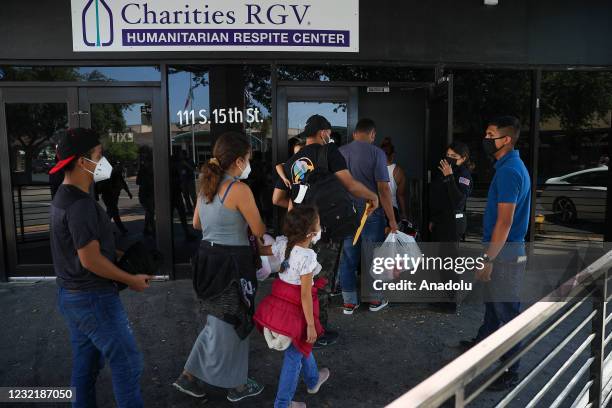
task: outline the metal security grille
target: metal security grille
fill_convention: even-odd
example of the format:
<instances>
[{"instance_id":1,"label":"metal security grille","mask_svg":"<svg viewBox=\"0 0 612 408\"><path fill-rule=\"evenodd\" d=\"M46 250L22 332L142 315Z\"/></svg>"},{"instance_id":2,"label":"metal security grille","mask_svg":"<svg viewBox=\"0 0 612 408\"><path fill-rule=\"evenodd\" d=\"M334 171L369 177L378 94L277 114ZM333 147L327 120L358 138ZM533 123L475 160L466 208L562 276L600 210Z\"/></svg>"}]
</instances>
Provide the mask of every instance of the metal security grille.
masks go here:
<instances>
[{"instance_id":1,"label":"metal security grille","mask_svg":"<svg viewBox=\"0 0 612 408\"><path fill-rule=\"evenodd\" d=\"M483 395L483 391L519 359L524 358L530 351L540 357L515 387L492 403L484 406L559 407L605 407L612 399L612 354L609 346L612 339L612 313L607 312L607 305L612 299L609 288L612 277L612 250L583 270L552 293L526 310L517 317L389 405L390 408L424 407L438 407L454 399L454 407L477 406L476 400ZM510 358L498 365L497 361L507 352L520 343L520 350ZM568 301L557 301L561 295Z\"/></svg>"}]
</instances>

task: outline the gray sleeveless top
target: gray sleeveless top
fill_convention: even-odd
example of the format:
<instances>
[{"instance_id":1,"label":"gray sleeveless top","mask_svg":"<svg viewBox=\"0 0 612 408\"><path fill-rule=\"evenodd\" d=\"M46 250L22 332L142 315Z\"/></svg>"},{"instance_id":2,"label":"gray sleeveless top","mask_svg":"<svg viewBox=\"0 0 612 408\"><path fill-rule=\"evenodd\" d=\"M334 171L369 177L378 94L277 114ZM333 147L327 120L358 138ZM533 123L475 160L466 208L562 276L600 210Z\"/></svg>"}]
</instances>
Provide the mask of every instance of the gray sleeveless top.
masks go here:
<instances>
[{"instance_id":1,"label":"gray sleeveless top","mask_svg":"<svg viewBox=\"0 0 612 408\"><path fill-rule=\"evenodd\" d=\"M246 246L250 244L247 235L248 224L242 215L238 210L233 210L224 206L223 203L228 193L234 185L232 184L224 193L224 197L219 197L219 193L215 194L213 202L207 204L204 197L198 197L199 203L199 213L202 229L202 239L217 244L239 246ZM220 184L233 177L225 175Z\"/></svg>"}]
</instances>

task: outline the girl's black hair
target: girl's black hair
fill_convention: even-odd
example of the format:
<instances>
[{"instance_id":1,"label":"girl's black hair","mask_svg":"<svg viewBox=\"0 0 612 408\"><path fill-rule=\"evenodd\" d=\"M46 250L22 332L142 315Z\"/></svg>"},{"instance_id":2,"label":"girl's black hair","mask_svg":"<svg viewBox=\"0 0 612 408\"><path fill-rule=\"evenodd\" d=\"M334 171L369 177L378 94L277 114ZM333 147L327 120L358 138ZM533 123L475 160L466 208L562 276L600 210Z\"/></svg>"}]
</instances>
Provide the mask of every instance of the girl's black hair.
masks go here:
<instances>
[{"instance_id":1,"label":"girl's black hair","mask_svg":"<svg viewBox=\"0 0 612 408\"><path fill-rule=\"evenodd\" d=\"M474 170L475 166L470 157L470 152L469 147L465 143L458 141L453 141L447 148L445 151L445 154L448 149L454 150L453 151L465 159L464 165L472 172Z\"/></svg>"},{"instance_id":2,"label":"girl's black hair","mask_svg":"<svg viewBox=\"0 0 612 408\"><path fill-rule=\"evenodd\" d=\"M288 259L293 248L297 243L305 240L309 233L313 232L318 216L318 212L316 208L311 206L300 206L294 208L286 214L283 227L283 232L287 239L288 240L285 252L285 259L282 266L282 270L286 269Z\"/></svg>"}]
</instances>

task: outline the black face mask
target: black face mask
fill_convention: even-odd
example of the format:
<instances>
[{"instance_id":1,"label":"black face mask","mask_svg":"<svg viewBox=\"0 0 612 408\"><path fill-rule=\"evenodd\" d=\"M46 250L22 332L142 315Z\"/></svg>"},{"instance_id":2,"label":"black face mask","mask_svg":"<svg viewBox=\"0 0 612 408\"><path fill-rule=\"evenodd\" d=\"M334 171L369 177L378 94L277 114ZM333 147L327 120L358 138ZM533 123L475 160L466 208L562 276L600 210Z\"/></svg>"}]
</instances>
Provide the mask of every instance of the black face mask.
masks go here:
<instances>
[{"instance_id":1,"label":"black face mask","mask_svg":"<svg viewBox=\"0 0 612 408\"><path fill-rule=\"evenodd\" d=\"M502 137L494 138L487 138L483 139L482 143L483 149L486 155L490 157L493 157L496 152L500 150L503 146L499 148L497 148L495 144L495 140L501 139L507 137L505 136L500 136Z\"/></svg>"},{"instance_id":2,"label":"black face mask","mask_svg":"<svg viewBox=\"0 0 612 408\"><path fill-rule=\"evenodd\" d=\"M451 167L457 167L457 159L447 156L443 159L446 160Z\"/></svg>"}]
</instances>

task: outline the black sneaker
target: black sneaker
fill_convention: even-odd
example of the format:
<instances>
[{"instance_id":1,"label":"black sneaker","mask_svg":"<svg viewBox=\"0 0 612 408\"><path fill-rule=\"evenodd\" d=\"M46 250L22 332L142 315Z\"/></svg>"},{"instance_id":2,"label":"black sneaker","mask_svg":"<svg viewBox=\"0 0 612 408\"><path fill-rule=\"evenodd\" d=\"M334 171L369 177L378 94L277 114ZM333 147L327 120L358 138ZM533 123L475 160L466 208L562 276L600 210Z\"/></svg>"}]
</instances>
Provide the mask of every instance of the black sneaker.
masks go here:
<instances>
[{"instance_id":1,"label":"black sneaker","mask_svg":"<svg viewBox=\"0 0 612 408\"><path fill-rule=\"evenodd\" d=\"M227 394L227 399L232 402L236 402L241 400L245 398L255 396L259 394L263 391L264 387L248 377L247 384L240 391L236 388L229 390Z\"/></svg>"},{"instance_id":2,"label":"black sneaker","mask_svg":"<svg viewBox=\"0 0 612 408\"><path fill-rule=\"evenodd\" d=\"M202 398L206 396L206 394L204 390L204 386L203 382L196 378L193 378L193 380L189 380L187 376L181 374L179 377L172 385L175 389L193 397Z\"/></svg>"},{"instance_id":3,"label":"black sneaker","mask_svg":"<svg viewBox=\"0 0 612 408\"><path fill-rule=\"evenodd\" d=\"M512 388L516 386L519 382L519 375L515 372L506 371L491 384L487 388L488 391L492 391L494 392L507 390Z\"/></svg>"},{"instance_id":4,"label":"black sneaker","mask_svg":"<svg viewBox=\"0 0 612 408\"><path fill-rule=\"evenodd\" d=\"M336 343L339 336L339 333L335 331L326 329L323 335L318 338L313 347L315 349L317 349L325 347Z\"/></svg>"}]
</instances>

